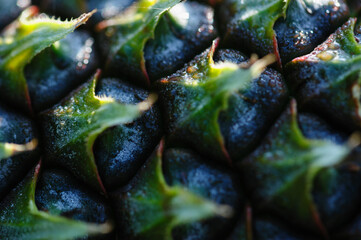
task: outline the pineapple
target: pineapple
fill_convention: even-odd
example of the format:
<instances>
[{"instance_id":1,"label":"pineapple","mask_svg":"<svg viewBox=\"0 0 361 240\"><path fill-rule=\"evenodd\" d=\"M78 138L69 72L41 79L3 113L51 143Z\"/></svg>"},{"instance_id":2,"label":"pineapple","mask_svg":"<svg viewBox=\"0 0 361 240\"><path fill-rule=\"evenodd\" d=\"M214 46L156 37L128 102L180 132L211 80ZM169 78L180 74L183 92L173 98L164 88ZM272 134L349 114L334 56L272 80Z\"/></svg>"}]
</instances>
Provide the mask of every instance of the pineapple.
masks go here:
<instances>
[{"instance_id":1,"label":"pineapple","mask_svg":"<svg viewBox=\"0 0 361 240\"><path fill-rule=\"evenodd\" d=\"M361 125L360 88L361 25L357 18L361 14L359 1L347 0L227 0L205 1L153 0L66 0L0 1L0 239L11 240L48 240L87 239L91 240L144 239L316 240L361 240L361 154L359 129Z\"/></svg>"}]
</instances>

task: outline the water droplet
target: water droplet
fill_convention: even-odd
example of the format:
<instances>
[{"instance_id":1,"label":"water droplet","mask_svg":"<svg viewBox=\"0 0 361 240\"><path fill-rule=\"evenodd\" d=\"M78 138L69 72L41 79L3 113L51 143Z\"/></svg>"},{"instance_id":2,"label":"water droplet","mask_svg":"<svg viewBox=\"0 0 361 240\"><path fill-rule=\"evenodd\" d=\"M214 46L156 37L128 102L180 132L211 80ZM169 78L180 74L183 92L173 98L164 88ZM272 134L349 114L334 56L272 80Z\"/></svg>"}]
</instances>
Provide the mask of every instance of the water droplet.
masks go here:
<instances>
[{"instance_id":1,"label":"water droplet","mask_svg":"<svg viewBox=\"0 0 361 240\"><path fill-rule=\"evenodd\" d=\"M332 60L335 56L333 53L325 51L322 52L316 55L318 58L324 61L328 61Z\"/></svg>"}]
</instances>

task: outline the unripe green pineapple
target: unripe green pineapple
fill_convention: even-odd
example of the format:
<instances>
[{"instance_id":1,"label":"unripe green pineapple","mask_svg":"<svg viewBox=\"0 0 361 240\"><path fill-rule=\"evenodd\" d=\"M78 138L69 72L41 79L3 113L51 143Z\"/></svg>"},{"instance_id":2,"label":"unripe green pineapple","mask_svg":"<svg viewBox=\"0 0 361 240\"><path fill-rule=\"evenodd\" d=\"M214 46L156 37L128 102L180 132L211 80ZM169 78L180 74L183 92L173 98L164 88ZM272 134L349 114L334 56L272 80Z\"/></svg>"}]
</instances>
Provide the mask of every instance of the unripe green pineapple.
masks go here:
<instances>
[{"instance_id":1,"label":"unripe green pineapple","mask_svg":"<svg viewBox=\"0 0 361 240\"><path fill-rule=\"evenodd\" d=\"M252 240L361 240L361 138L359 133L361 124L361 23L361 6L357 0L220 0L214 1L146 0L21 0L15 1L0 0L0 239L9 240L118 240L122 239L169 240L213 239Z\"/></svg>"}]
</instances>

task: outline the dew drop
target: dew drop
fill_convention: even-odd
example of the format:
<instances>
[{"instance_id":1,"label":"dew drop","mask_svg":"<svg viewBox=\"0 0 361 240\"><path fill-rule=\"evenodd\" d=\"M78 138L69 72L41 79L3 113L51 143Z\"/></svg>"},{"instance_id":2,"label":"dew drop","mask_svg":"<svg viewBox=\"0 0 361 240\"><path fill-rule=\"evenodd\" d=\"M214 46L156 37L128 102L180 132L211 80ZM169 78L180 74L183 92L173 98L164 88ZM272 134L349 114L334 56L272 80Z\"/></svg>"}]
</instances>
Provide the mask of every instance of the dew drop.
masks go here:
<instances>
[{"instance_id":1,"label":"dew drop","mask_svg":"<svg viewBox=\"0 0 361 240\"><path fill-rule=\"evenodd\" d=\"M332 60L335 56L334 54L326 51L324 51L316 55L318 58L324 61L328 61Z\"/></svg>"}]
</instances>

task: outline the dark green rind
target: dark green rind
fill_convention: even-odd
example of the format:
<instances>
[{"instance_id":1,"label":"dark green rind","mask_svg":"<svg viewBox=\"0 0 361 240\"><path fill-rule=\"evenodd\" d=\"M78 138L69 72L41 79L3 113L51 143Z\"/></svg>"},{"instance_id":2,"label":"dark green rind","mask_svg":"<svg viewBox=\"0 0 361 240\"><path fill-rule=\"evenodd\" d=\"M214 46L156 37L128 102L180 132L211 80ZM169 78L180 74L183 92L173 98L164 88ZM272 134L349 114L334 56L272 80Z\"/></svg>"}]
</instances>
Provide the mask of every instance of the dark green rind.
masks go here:
<instances>
[{"instance_id":1,"label":"dark green rind","mask_svg":"<svg viewBox=\"0 0 361 240\"><path fill-rule=\"evenodd\" d=\"M353 220L356 213L360 211L360 207L359 204L361 200L361 178L360 163L349 161L354 159L347 159L347 161L334 168L321 170L314 180L312 194L315 204L316 205L322 222L329 231L331 236L343 226ZM360 155L358 155L357 160L360 159Z\"/></svg>"},{"instance_id":2,"label":"dark green rind","mask_svg":"<svg viewBox=\"0 0 361 240\"><path fill-rule=\"evenodd\" d=\"M106 223L113 223L112 215L112 211L108 203L105 198L92 191L72 176L66 171L55 169L48 169L41 172L36 188L35 199L36 204L39 210L43 211L55 216L62 216L70 219L84 222L101 224ZM77 238L77 240L107 240L114 239L113 233L106 234L97 236Z\"/></svg>"},{"instance_id":3,"label":"dark green rind","mask_svg":"<svg viewBox=\"0 0 361 240\"><path fill-rule=\"evenodd\" d=\"M173 239L222 239L234 227L237 215L242 211L245 204L245 197L240 187L240 180L235 172L233 172L219 164L212 164L206 159L201 158L198 154L187 149L177 148L165 149L163 160L163 170L165 178L170 186L182 186L199 195L216 203L231 206L234 211L233 217L228 218L216 217L186 225L177 227L173 231Z\"/></svg>"},{"instance_id":4,"label":"dark green rind","mask_svg":"<svg viewBox=\"0 0 361 240\"><path fill-rule=\"evenodd\" d=\"M227 47L233 47L248 53L256 53L263 56L269 53L274 53L278 58L278 63L280 67L296 57L309 53L315 47L327 38L327 36L345 21L349 15L349 10L344 0L337 0L333 1L325 0L290 0L286 1L278 0L250 0L246 1L226 0L220 4L220 10L217 16L221 24L221 32L224 36L224 41Z\"/></svg>"},{"instance_id":5,"label":"dark green rind","mask_svg":"<svg viewBox=\"0 0 361 240\"><path fill-rule=\"evenodd\" d=\"M154 33L154 38L149 40L145 46L144 50L144 54L147 72L151 81L155 81L161 78L172 74L183 67L185 63L191 61L195 56L199 54L211 45L212 41L217 37L217 32L215 28L214 17L214 10L210 7L196 2L188 1L183 1L172 8L161 17Z\"/></svg>"},{"instance_id":6,"label":"dark green rind","mask_svg":"<svg viewBox=\"0 0 361 240\"><path fill-rule=\"evenodd\" d=\"M217 214L225 214L229 209L204 199L192 193L188 190L178 186L171 187L167 185L162 172L162 156L163 148L162 142L153 155L147 161L129 185L110 194L112 200L116 210L117 224L118 233L120 238L129 239L152 239L157 240L172 239L171 233L174 227L212 217Z\"/></svg>"},{"instance_id":7,"label":"dark green rind","mask_svg":"<svg viewBox=\"0 0 361 240\"><path fill-rule=\"evenodd\" d=\"M39 149L35 149L37 146L37 142L36 138L38 138L37 130L35 126L35 123L25 116L21 114L11 110L0 104L0 200L18 183L20 182L30 169L39 159Z\"/></svg>"},{"instance_id":8,"label":"dark green rind","mask_svg":"<svg viewBox=\"0 0 361 240\"><path fill-rule=\"evenodd\" d=\"M138 119L129 124L120 125L106 130L96 139L94 146L94 153L100 176L106 188L111 191L127 184L150 155L161 139L163 133L161 117L161 113L158 104L155 104ZM149 96L149 92L134 86L119 79L101 79L97 86L96 95L114 98L118 102L124 104L136 104L144 100Z\"/></svg>"},{"instance_id":9,"label":"dark green rind","mask_svg":"<svg viewBox=\"0 0 361 240\"><path fill-rule=\"evenodd\" d=\"M98 191L106 192L99 176L93 153L93 145L98 135L108 128L116 125L129 123L140 116L143 111L150 107L151 103L145 102L135 105L127 105L118 103L112 98L95 97L95 88L100 71L93 78L71 94L59 104L41 114L42 134L43 133L45 157L44 161L65 167L73 174Z\"/></svg>"},{"instance_id":10,"label":"dark green rind","mask_svg":"<svg viewBox=\"0 0 361 240\"><path fill-rule=\"evenodd\" d=\"M0 202L0 238L8 240L16 240L20 239L25 240L44 240L48 239L57 240L68 240L88 235L106 233L111 230L111 226L108 224L99 225L95 224L90 224L78 221L68 219L64 217L55 216L39 210L36 206L34 197L35 193L36 183L40 169L40 163L27 176L22 182L7 195L7 197Z\"/></svg>"},{"instance_id":11,"label":"dark green rind","mask_svg":"<svg viewBox=\"0 0 361 240\"><path fill-rule=\"evenodd\" d=\"M281 74L272 68L268 68L257 78L253 79L249 87L246 91L233 93L228 102L229 106L226 110L221 112L218 120L222 134L225 140L225 146L233 161L237 162L240 161L257 147L269 129L281 113L289 100L289 93L285 82ZM215 53L214 58L215 62L232 62L238 64L247 64L248 58L241 54L239 51L227 49L221 49Z\"/></svg>"},{"instance_id":12,"label":"dark green rind","mask_svg":"<svg viewBox=\"0 0 361 240\"><path fill-rule=\"evenodd\" d=\"M286 66L287 78L290 84L294 89L299 88L297 92L297 98L302 108L307 108L316 112L321 113L350 131L361 129L360 85L361 81L360 73L361 65L361 45L355 40L354 29L356 19L350 19L324 42L311 53L302 57L296 58Z\"/></svg>"},{"instance_id":13,"label":"dark green rind","mask_svg":"<svg viewBox=\"0 0 361 240\"><path fill-rule=\"evenodd\" d=\"M220 114L224 111L228 111L229 102L233 95L239 95L241 99L249 90L253 83L253 79L257 79L264 69L265 65L260 68L255 65L247 69L242 68L235 63L227 62L213 63L213 56L217 43L215 40L212 47L196 57L193 61L186 65L183 69L168 77L156 82L156 88L159 89L160 98L160 102L165 113L165 123L167 128L168 140L172 142L172 145L186 145L214 159L226 161L231 163L231 158L226 148L224 137L222 135L219 119ZM286 91L279 95L286 95ZM225 119L225 122L234 120ZM278 100L283 98L274 97Z\"/></svg>"},{"instance_id":14,"label":"dark green rind","mask_svg":"<svg viewBox=\"0 0 361 240\"><path fill-rule=\"evenodd\" d=\"M63 39L50 46L40 53L25 67L24 72L28 86L31 101L34 112L39 112L51 107L57 103L82 83L86 81L94 72L99 61L95 46L95 41L90 34L82 30L78 30L69 34Z\"/></svg>"},{"instance_id":15,"label":"dark green rind","mask_svg":"<svg viewBox=\"0 0 361 240\"><path fill-rule=\"evenodd\" d=\"M63 21L47 18L49 17L36 17L32 18L38 11L36 7L31 7L23 12L18 19L16 24L9 29L0 38L0 95L2 100L25 111L31 112L31 103L26 80L24 74L24 68L31 60L34 57L46 48L50 46L57 41L63 38L68 34L72 32L78 27L86 22L90 18L93 12L82 15L78 18L70 21Z\"/></svg>"},{"instance_id":16,"label":"dark green rind","mask_svg":"<svg viewBox=\"0 0 361 240\"><path fill-rule=\"evenodd\" d=\"M349 16L349 10L344 0L336 0L332 1L326 0L292 0L288 8L285 19L281 19L275 24L274 29L276 33L280 57L284 65L295 58L309 53L326 39L334 31L346 21Z\"/></svg>"},{"instance_id":17,"label":"dark green rind","mask_svg":"<svg viewBox=\"0 0 361 240\"><path fill-rule=\"evenodd\" d=\"M161 17L172 7L179 3L181 0L139 0L132 5L124 12L118 16L104 21L97 25L98 30L101 31L105 38L101 41L109 42L105 45L109 45L107 62L105 67L107 73L117 72L120 65L122 69L126 69L127 75L131 77L133 81L145 86L150 86L150 82L145 65L144 52L145 45L148 40L154 37L154 31Z\"/></svg>"},{"instance_id":18,"label":"dark green rind","mask_svg":"<svg viewBox=\"0 0 361 240\"><path fill-rule=\"evenodd\" d=\"M344 161L347 156L351 151L349 147L322 140L311 140L304 137L298 126L296 111L296 103L293 99L290 106L287 110L277 121L259 147L239 165L242 172L247 189L255 205L259 209L267 209L272 211L300 227L316 230L327 237L327 232L325 227L320 218L318 210L312 195L312 191L314 188L314 181L323 169L331 169L336 165Z\"/></svg>"},{"instance_id":19,"label":"dark green rind","mask_svg":"<svg viewBox=\"0 0 361 240\"><path fill-rule=\"evenodd\" d=\"M279 57L276 35L273 27L277 20L281 18L286 18L286 12L291 1L292 0L247 0L243 1L233 0L227 0L222 2L219 14L219 18L222 26L222 32L224 36L224 40L227 45L235 45L239 48L246 48L240 50L246 50L253 53L255 52L263 56L272 53ZM278 60L280 64L280 59L278 59Z\"/></svg>"},{"instance_id":20,"label":"dark green rind","mask_svg":"<svg viewBox=\"0 0 361 240\"><path fill-rule=\"evenodd\" d=\"M334 168L325 169L320 172L315 179L312 194L315 204L317 207L321 220L330 232L331 236L347 223L353 220L355 213L359 211L359 203L361 200L361 191L360 154L359 147L352 151L345 161ZM306 138L332 141L337 144L345 144L348 140L350 135L336 128L314 114L308 113L300 113L298 116L298 123L303 134Z\"/></svg>"},{"instance_id":21,"label":"dark green rind","mask_svg":"<svg viewBox=\"0 0 361 240\"><path fill-rule=\"evenodd\" d=\"M311 113L303 112L298 113L298 122L300 129L305 137L309 139L320 139L327 140L333 142L337 144L342 144L346 143L349 137L350 133L342 131L337 125L330 125L330 123L326 121L322 118L315 114Z\"/></svg>"}]
</instances>

